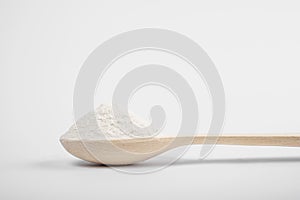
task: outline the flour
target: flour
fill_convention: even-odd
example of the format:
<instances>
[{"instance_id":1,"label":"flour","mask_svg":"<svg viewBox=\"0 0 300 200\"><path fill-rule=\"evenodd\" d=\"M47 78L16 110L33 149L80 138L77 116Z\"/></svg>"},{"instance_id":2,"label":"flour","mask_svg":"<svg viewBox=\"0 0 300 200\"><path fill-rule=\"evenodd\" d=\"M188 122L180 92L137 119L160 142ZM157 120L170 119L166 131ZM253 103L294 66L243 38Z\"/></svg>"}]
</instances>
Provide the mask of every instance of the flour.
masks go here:
<instances>
[{"instance_id":1,"label":"flour","mask_svg":"<svg viewBox=\"0 0 300 200\"><path fill-rule=\"evenodd\" d=\"M93 112L88 113L76 122L76 124L72 125L65 135L61 137L70 139L74 138L89 139L118 139L141 138L152 137L155 133L157 131L150 127L146 129L141 130L149 125L149 122L142 119L133 113L129 112L129 116L131 120L127 121L128 117L127 115L122 115L116 120L115 120L112 106L102 104ZM94 123L96 118L96 123ZM122 125L122 129L120 125Z\"/></svg>"}]
</instances>

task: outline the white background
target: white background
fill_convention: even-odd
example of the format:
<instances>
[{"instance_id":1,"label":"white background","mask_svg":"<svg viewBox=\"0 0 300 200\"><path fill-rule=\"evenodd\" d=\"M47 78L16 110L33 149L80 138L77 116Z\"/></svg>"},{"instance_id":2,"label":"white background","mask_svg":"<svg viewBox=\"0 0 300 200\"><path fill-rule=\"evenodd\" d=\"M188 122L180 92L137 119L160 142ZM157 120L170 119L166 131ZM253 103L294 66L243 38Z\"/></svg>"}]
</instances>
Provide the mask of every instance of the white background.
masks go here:
<instances>
[{"instance_id":1,"label":"white background","mask_svg":"<svg viewBox=\"0 0 300 200\"><path fill-rule=\"evenodd\" d=\"M300 148L250 147L217 147L206 161L200 162L194 159L199 154L198 147L191 148L184 160L156 173L140 175L131 175L120 173L106 167L93 167L68 155L57 140L73 124L72 98L75 81L81 65L94 48L114 35L134 29L147 27L162 28L173 30L188 36L202 46L214 62L222 78L226 94L226 121L223 133L291 133L300 131L300 92L300 62L299 58L300 44L300 4L296 1L203 1L129 1L0 1L0 107L1 131L0 150L0 199L11 199L114 199L118 198L129 199L136 197L146 199L162 198L219 199L299 199L300 195Z\"/></svg>"}]
</instances>

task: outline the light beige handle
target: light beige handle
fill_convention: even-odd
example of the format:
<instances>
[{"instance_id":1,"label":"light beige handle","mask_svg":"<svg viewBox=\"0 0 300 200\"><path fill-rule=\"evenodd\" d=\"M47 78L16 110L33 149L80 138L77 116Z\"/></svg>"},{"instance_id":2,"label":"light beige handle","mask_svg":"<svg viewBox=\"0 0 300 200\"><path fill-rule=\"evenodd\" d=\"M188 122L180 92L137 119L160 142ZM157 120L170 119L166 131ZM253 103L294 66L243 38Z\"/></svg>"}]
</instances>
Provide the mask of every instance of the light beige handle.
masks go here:
<instances>
[{"instance_id":1,"label":"light beige handle","mask_svg":"<svg viewBox=\"0 0 300 200\"><path fill-rule=\"evenodd\" d=\"M217 138L217 144L224 145L237 145L258 146L277 146L296 147L300 147L300 135L255 135L251 136L251 135L230 135L226 136L222 136L218 137L208 136L209 137L201 136L196 136L193 141L193 144L203 144L206 138L207 143L213 143Z\"/></svg>"}]
</instances>

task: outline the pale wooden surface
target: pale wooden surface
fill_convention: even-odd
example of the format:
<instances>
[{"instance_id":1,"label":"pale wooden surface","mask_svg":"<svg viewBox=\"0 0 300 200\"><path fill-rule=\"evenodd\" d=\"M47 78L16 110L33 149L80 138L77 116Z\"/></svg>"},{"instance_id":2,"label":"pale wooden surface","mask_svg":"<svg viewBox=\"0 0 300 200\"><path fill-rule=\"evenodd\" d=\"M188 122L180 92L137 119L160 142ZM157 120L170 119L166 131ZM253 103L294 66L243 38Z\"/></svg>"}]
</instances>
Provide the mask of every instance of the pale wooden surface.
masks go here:
<instances>
[{"instance_id":1,"label":"pale wooden surface","mask_svg":"<svg viewBox=\"0 0 300 200\"><path fill-rule=\"evenodd\" d=\"M193 137L169 137L161 138L139 139L111 140L112 141L102 140L85 140L83 141L79 139L61 139L61 143L68 152L79 158L90 162L113 165L125 165L143 161L169 150L181 146L192 144L212 144L216 143L222 145L235 145L258 146L272 146L295 147L300 147L300 136L296 135L250 135L246 136L242 135L226 135L228 136L212 137L201 136Z\"/></svg>"}]
</instances>

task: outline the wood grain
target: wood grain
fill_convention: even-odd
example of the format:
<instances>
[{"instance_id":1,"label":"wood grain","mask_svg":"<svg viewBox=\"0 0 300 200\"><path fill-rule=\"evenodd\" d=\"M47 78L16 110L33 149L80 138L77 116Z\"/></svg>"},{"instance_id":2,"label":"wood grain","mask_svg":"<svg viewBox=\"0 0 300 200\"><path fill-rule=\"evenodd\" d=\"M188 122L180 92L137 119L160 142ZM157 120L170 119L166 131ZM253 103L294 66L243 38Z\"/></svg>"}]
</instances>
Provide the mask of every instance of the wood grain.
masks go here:
<instances>
[{"instance_id":1,"label":"wood grain","mask_svg":"<svg viewBox=\"0 0 300 200\"><path fill-rule=\"evenodd\" d=\"M224 136L221 136L217 138L215 137L207 137L207 141L213 141L217 140L217 144L226 145L237 145L258 146L271 146L300 147L300 135L248 135L228 135ZM193 144L200 144L204 143L206 137L202 136L196 136L194 140Z\"/></svg>"}]
</instances>

